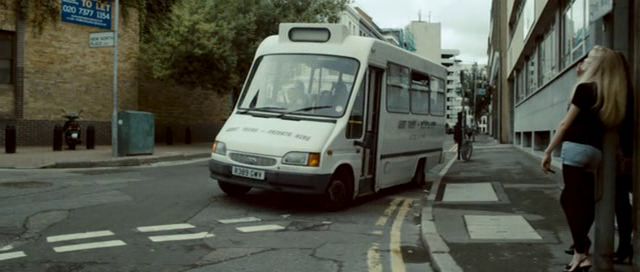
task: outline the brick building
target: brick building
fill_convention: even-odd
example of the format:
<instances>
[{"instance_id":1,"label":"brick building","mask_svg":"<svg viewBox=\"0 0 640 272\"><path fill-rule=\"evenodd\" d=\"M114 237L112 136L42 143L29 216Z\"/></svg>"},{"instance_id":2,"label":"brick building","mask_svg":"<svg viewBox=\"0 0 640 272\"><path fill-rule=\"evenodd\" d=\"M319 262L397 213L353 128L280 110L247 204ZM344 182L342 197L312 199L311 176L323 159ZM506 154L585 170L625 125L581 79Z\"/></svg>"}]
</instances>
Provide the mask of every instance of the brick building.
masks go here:
<instances>
[{"instance_id":1,"label":"brick building","mask_svg":"<svg viewBox=\"0 0 640 272\"><path fill-rule=\"evenodd\" d=\"M0 9L0 126L3 130L0 134L0 142L4 142L4 129L8 123L17 127L18 145L51 145L54 125L63 123L62 110L71 111L83 110L80 121L83 130L90 124L96 127L96 144L110 144L113 78L113 47L91 48L89 44L90 33L111 31L106 29L65 22L62 14L56 19L47 23L40 32L25 18L16 12L17 0L9 0L7 6ZM184 128L191 127L194 141L211 141L229 111L231 100L209 91L188 89L144 78L147 73L141 70L138 59L140 52L140 27L136 10L128 10L126 17L121 17L119 40L119 110L133 110L148 111L155 114L157 141L164 140L165 127L173 127L176 142L184 138Z\"/></svg>"}]
</instances>

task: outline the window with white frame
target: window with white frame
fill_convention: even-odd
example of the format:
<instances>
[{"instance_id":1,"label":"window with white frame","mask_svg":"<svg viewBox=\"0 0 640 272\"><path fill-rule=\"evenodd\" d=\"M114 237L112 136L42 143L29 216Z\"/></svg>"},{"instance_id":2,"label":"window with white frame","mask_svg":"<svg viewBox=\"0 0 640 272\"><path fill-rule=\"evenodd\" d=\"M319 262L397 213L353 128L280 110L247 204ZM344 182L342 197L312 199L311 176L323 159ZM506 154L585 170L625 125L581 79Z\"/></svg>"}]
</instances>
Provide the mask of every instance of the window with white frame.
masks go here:
<instances>
[{"instance_id":1,"label":"window with white frame","mask_svg":"<svg viewBox=\"0 0 640 272\"><path fill-rule=\"evenodd\" d=\"M564 26L564 32L563 61L564 67L567 67L587 53L589 44L588 40L589 36L589 2L586 0L572 0L569 4L563 14Z\"/></svg>"}]
</instances>

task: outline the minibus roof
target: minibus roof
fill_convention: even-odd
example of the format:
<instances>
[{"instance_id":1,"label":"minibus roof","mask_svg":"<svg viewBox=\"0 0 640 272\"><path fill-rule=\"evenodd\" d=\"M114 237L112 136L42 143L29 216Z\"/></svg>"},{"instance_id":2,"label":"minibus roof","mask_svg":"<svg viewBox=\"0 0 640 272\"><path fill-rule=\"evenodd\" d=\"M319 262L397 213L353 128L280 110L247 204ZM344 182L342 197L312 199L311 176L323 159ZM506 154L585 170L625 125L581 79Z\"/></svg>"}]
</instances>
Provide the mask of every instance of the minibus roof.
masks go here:
<instances>
[{"instance_id":1,"label":"minibus roof","mask_svg":"<svg viewBox=\"0 0 640 272\"><path fill-rule=\"evenodd\" d=\"M279 34L266 38L259 47L256 53L256 58L264 55L279 54L313 54L343 56L357 59L362 66L371 63L386 67L388 61L400 64L410 62L412 67L419 66L426 66L419 69L439 78L446 78L446 67L432 61L426 62L424 57L398 47L387 42L372 38L351 35L346 25L338 24L281 23L279 27Z\"/></svg>"}]
</instances>

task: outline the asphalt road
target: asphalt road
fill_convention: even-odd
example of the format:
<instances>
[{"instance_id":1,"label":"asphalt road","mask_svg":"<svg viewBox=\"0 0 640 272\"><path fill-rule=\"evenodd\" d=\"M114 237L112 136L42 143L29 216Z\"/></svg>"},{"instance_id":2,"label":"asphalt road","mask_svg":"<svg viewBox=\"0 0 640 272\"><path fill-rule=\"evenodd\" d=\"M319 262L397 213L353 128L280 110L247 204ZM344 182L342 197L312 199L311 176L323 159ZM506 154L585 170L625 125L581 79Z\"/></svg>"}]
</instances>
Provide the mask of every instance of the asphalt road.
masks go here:
<instances>
[{"instance_id":1,"label":"asphalt road","mask_svg":"<svg viewBox=\"0 0 640 272\"><path fill-rule=\"evenodd\" d=\"M209 177L206 161L117 169L82 170L0 171L0 271L395 271L430 271L430 262L420 240L419 214L425 195L422 189L400 186L357 201L351 208L338 212L326 212L320 209L317 198L255 190L240 198L227 197Z\"/></svg>"}]
</instances>

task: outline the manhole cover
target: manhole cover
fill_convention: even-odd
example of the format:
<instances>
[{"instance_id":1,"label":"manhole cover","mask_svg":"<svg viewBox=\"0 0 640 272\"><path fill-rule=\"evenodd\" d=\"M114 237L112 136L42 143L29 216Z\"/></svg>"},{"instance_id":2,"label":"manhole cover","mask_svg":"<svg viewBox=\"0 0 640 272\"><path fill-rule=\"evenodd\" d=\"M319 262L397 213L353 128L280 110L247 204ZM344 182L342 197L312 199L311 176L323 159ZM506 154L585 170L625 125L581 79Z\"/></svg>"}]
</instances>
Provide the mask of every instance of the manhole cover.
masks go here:
<instances>
[{"instance_id":1,"label":"manhole cover","mask_svg":"<svg viewBox=\"0 0 640 272\"><path fill-rule=\"evenodd\" d=\"M41 188L48 187L52 185L52 184L48 182L32 181L24 181L22 182L6 182L0 183L0 186L5 187L16 188L20 189Z\"/></svg>"}]
</instances>

